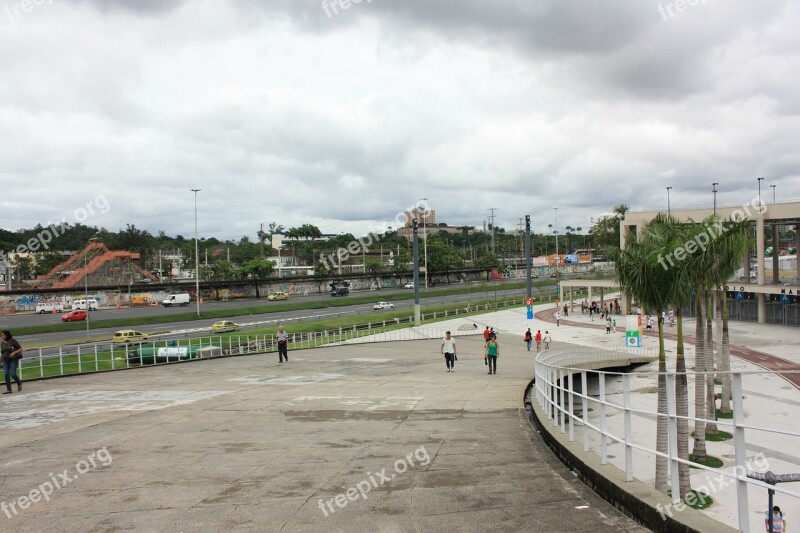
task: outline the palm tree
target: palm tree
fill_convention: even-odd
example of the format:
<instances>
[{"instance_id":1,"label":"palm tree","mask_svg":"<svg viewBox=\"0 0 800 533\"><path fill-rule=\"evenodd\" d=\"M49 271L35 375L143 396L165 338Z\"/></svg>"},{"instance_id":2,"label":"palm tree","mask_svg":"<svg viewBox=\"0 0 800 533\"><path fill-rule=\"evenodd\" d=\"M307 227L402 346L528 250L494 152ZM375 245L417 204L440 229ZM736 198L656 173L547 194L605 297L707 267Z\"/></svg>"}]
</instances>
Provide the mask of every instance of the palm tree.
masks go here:
<instances>
[{"instance_id":1,"label":"palm tree","mask_svg":"<svg viewBox=\"0 0 800 533\"><path fill-rule=\"evenodd\" d=\"M675 370L676 374L675 391L676 395L677 435L677 454L679 458L688 461L688 441L689 437L688 410L688 387L683 336L682 317L681 308L689 302L691 298L692 278L691 265L685 262L680 262L670 269L671 279L668 301L678 310L676 363ZM657 226L665 255L681 246L691 238L690 229L668 216L659 215L652 223ZM679 493L685 499L691 492L691 484L689 467L688 463L678 463ZM663 324L659 319L659 330L663 329Z\"/></svg>"},{"instance_id":2,"label":"palm tree","mask_svg":"<svg viewBox=\"0 0 800 533\"><path fill-rule=\"evenodd\" d=\"M629 235L624 249L611 249L610 252L614 257L617 280L621 291L625 294L634 297L643 309L655 309L660 313L667 306L670 289L670 272L659 264L659 255L662 251L660 224L651 222L639 234ZM658 364L659 368L657 402L658 413L667 414L666 386L666 361L663 332L663 324L659 324L659 349ZM655 488L665 493L668 489L667 475L668 465L666 456L658 455L656 459L656 473ZM668 419L660 415L657 419L656 449L666 455L668 451ZM664 220L660 215L657 219Z\"/></svg>"},{"instance_id":3,"label":"palm tree","mask_svg":"<svg viewBox=\"0 0 800 533\"><path fill-rule=\"evenodd\" d=\"M697 314L695 347L696 357L696 373L706 372L704 379L698 374L695 390L695 418L714 420L716 415L714 397L713 352L709 349L710 343L709 323L707 319L707 292L725 282L733 275L750 241L748 235L749 221L725 221L722 225L724 231L720 230L719 216L713 215L704 220L695 230L696 235L704 234L708 237L707 246L693 254L690 260L695 278L695 297ZM695 422L695 430L693 455L695 460L702 461L707 458L705 439L708 428L705 421L700 420ZM715 429L715 424L711 424L711 429Z\"/></svg>"},{"instance_id":4,"label":"palm tree","mask_svg":"<svg viewBox=\"0 0 800 533\"><path fill-rule=\"evenodd\" d=\"M722 382L722 390L720 411L724 413L731 413L730 404L731 389L729 372L730 368L730 346L728 326L727 299L722 287L734 274L751 243L751 225L749 221L732 221L728 220L723 222L725 233L711 241L708 253L713 258L712 265L712 275L717 292L721 299L722 337L719 350L719 371ZM709 419L716 419L716 404L713 400L713 376L709 376L710 386L707 385L712 403L709 409ZM707 428L716 431L715 423L712 428Z\"/></svg>"}]
</instances>

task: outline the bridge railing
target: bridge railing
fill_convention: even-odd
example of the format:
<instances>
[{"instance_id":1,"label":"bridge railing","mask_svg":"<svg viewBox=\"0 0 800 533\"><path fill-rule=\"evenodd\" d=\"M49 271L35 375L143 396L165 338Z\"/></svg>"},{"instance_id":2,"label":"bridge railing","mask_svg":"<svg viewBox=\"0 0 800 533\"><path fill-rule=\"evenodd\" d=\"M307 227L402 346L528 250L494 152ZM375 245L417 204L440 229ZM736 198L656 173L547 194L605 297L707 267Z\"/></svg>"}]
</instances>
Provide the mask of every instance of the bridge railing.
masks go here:
<instances>
[{"instance_id":1,"label":"bridge railing","mask_svg":"<svg viewBox=\"0 0 800 533\"><path fill-rule=\"evenodd\" d=\"M637 349L580 348L553 348L538 355L535 364L535 384L531 400L536 402L556 433L564 434L569 442L583 442L583 452L599 455L601 464L611 464L624 471L627 481L639 480L654 486L656 457L664 457L668 466L668 484L672 494L673 508L665 509L670 515L682 505L678 473L680 464L689 465L693 471L692 484L717 500L736 501L737 526L741 532L763 527L763 513L751 516L748 509L754 505L766 509L767 490L771 489L787 498L781 509L800 510L800 493L796 487L774 486L747 477L747 471L785 473L792 473L797 470L800 435L788 414L792 411L794 388L784 394L764 380L775 380L776 373L764 371L739 371L727 373L731 381L732 414L730 418L709 418L679 415L676 384L685 381L689 403L694 397L694 386L707 387L707 373L690 372L678 374L636 370L628 372L605 371L590 369L624 367L636 354L652 359L653 352L644 353ZM678 457L678 420L691 425L698 422L715 425L722 432L730 434L731 439L723 442L706 442L708 450L728 458L729 468L714 468ZM659 418L668 420L668 447L664 452L656 448L656 426ZM656 399L660 375L663 379L667 395L666 409L659 411ZM779 405L787 412L783 425L774 419ZM769 390L775 394L773 401L762 397ZM714 377L722 379L726 373L716 372ZM795 374L799 371L785 371L782 375Z\"/></svg>"}]
</instances>

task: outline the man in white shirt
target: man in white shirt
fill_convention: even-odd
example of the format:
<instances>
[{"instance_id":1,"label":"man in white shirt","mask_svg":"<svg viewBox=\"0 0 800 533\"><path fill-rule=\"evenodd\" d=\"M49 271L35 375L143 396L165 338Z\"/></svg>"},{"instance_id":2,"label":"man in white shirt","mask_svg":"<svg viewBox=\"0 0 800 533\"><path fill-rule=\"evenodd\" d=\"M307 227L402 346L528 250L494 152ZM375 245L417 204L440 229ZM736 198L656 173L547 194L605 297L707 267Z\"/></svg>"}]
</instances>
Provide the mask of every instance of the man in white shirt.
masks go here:
<instances>
[{"instance_id":1,"label":"man in white shirt","mask_svg":"<svg viewBox=\"0 0 800 533\"><path fill-rule=\"evenodd\" d=\"M456 355L456 346L455 339L451 337L451 332L447 330L445 338L442 341L440 353L444 354L448 372L454 372L454 366Z\"/></svg>"}]
</instances>

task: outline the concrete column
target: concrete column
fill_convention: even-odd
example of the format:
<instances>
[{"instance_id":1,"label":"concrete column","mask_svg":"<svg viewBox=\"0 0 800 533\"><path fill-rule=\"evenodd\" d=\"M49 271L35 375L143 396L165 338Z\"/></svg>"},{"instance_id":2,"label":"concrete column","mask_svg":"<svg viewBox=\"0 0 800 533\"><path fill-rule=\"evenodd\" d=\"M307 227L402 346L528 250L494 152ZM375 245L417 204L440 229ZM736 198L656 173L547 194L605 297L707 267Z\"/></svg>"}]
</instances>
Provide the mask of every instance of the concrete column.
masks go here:
<instances>
[{"instance_id":1,"label":"concrete column","mask_svg":"<svg viewBox=\"0 0 800 533\"><path fill-rule=\"evenodd\" d=\"M780 267L779 240L779 233L778 231L779 227L777 224L773 224L773 235L772 244L773 252L772 256L773 268L773 284L780 285Z\"/></svg>"},{"instance_id":2,"label":"concrete column","mask_svg":"<svg viewBox=\"0 0 800 533\"><path fill-rule=\"evenodd\" d=\"M800 225L795 225L795 230L796 240L795 244L796 254L796 283L800 284Z\"/></svg>"},{"instance_id":3,"label":"concrete column","mask_svg":"<svg viewBox=\"0 0 800 533\"><path fill-rule=\"evenodd\" d=\"M569 301L570 299L569 307L570 311L572 311L574 307L574 302L573 287L570 287L569 292Z\"/></svg>"},{"instance_id":4,"label":"concrete column","mask_svg":"<svg viewBox=\"0 0 800 533\"><path fill-rule=\"evenodd\" d=\"M600 304L599 304L601 311L604 305L604 288L602 287L600 287Z\"/></svg>"},{"instance_id":5,"label":"concrete column","mask_svg":"<svg viewBox=\"0 0 800 533\"><path fill-rule=\"evenodd\" d=\"M587 303L590 304L591 304L592 299L593 295L592 287L593 286L589 285L587 287Z\"/></svg>"},{"instance_id":6,"label":"concrete column","mask_svg":"<svg viewBox=\"0 0 800 533\"><path fill-rule=\"evenodd\" d=\"M764 219L764 213L758 213L756 221L756 246L757 268L757 283L760 287L764 285L765 277L764 267L765 263L765 256L764 252L765 244ZM766 323L766 299L764 294L758 292L757 297L757 303L758 323Z\"/></svg>"}]
</instances>

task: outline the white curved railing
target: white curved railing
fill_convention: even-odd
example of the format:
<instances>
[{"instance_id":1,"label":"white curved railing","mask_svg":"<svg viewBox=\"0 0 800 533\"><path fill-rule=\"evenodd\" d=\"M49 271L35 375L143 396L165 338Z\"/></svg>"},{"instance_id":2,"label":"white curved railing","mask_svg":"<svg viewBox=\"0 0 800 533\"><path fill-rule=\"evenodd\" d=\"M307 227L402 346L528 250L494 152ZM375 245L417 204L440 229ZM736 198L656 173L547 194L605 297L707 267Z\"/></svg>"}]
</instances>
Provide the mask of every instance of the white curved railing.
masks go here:
<instances>
[{"instance_id":1,"label":"white curved railing","mask_svg":"<svg viewBox=\"0 0 800 533\"><path fill-rule=\"evenodd\" d=\"M733 418L713 420L677 415L675 387L678 374L670 372L665 373L667 393L667 413L659 413L655 405L658 372L608 372L592 369L627 366L627 361L653 360L654 352L643 352L639 349L581 348L552 349L538 354L535 364L535 400L545 414L569 441L582 440L584 453L598 453L602 464L612 464L625 472L627 482L636 479L652 485L655 456L662 456L668 460L672 495L679 495L678 464L684 463L720 479L714 497L718 499L726 497L722 490L728 484L735 485L738 529L745 532L750 531L748 487L765 489L763 493L751 495L757 498L762 495L766 510L766 490L770 489L790 499L791 508L800 507L800 492L747 477L747 470L753 471L753 454L758 450L759 470L762 474L772 464L777 474L800 472L800 460L794 454L800 452L800 433L752 421L772 420L773 412L755 413L745 409L744 400L746 396L759 394L766 376L774 377L777 373L765 371L730 372ZM709 448L717 444L722 448L733 446L734 470L714 469L679 458L677 452L678 436L677 427L678 419L713 423L732 434L734 439L726 443L707 443ZM669 448L667 454L655 450L656 421L660 416L668 419ZM687 372L687 388L701 376L704 387L706 373ZM624 448L624 456L618 457L609 453L609 447L619 444ZM645 392L632 389L634 380L648 382ZM589 380L597 375L597 394L588 393L594 384ZM788 437L792 441L776 451L777 444ZM798 402L786 399L784 404L789 410ZM757 516L758 527L763 527L763 513ZM680 505L680 497L672 498L676 507ZM780 374L796 374L800 371L787 371Z\"/></svg>"}]
</instances>

